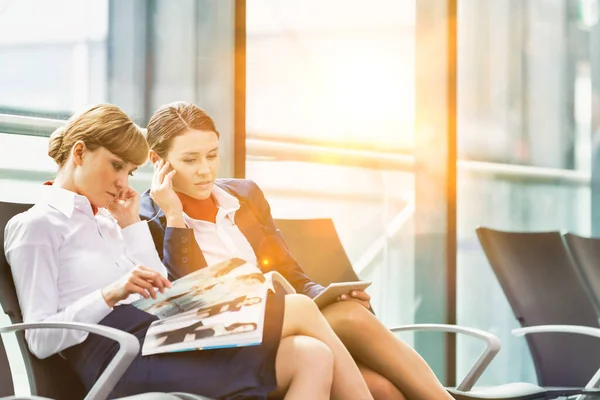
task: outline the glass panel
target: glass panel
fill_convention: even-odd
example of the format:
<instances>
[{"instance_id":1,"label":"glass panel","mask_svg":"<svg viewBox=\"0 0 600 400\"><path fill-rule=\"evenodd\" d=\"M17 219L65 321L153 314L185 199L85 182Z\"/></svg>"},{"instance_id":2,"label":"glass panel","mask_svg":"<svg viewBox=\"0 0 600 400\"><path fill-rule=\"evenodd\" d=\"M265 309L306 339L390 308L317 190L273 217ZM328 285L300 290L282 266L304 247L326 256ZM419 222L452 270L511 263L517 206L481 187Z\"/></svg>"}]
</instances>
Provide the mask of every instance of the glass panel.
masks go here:
<instances>
[{"instance_id":1,"label":"glass panel","mask_svg":"<svg viewBox=\"0 0 600 400\"><path fill-rule=\"evenodd\" d=\"M401 152L412 152L414 145L414 47L415 3L410 1L384 0L369 8L361 1L336 0L332 1L257 0L247 3L247 71L246 116L248 157L246 174L263 188L275 218L331 218L355 270L362 279L374 280L370 290L376 315L387 325L412 324L420 301L415 294L414 225L414 180L412 156L407 162L383 167L377 165L389 155L402 156ZM407 334L406 339L414 344L414 336Z\"/></svg>"},{"instance_id":2,"label":"glass panel","mask_svg":"<svg viewBox=\"0 0 600 400\"><path fill-rule=\"evenodd\" d=\"M106 97L106 73L107 57L106 42L108 27L108 0L92 0L84 2L76 0L24 0L20 1L5 1L0 3L0 85L0 113L28 115L65 119L75 110L89 104L104 101Z\"/></svg>"},{"instance_id":3,"label":"glass panel","mask_svg":"<svg viewBox=\"0 0 600 400\"><path fill-rule=\"evenodd\" d=\"M509 332L519 326L474 233L477 226L513 231L566 230L584 235L590 233L591 213L590 189L591 121L591 94L589 42L589 23L593 21L587 1L535 0L524 2L517 0L460 0L458 22L458 142L459 146L458 183L458 254L457 303L458 323L483 329L497 334L502 339L503 349L478 384L489 385L521 381L536 382L534 367L524 339L513 337ZM481 344L458 336L457 359L457 377L461 379L481 349Z\"/></svg>"},{"instance_id":4,"label":"glass panel","mask_svg":"<svg viewBox=\"0 0 600 400\"><path fill-rule=\"evenodd\" d=\"M332 143L346 147L393 149L411 149L413 144L414 96L413 48L414 44L414 3L409 1L382 0L374 7L365 7L365 3L358 0L311 1L277 0L255 0L247 3L247 137L269 137L306 142Z\"/></svg>"}]
</instances>

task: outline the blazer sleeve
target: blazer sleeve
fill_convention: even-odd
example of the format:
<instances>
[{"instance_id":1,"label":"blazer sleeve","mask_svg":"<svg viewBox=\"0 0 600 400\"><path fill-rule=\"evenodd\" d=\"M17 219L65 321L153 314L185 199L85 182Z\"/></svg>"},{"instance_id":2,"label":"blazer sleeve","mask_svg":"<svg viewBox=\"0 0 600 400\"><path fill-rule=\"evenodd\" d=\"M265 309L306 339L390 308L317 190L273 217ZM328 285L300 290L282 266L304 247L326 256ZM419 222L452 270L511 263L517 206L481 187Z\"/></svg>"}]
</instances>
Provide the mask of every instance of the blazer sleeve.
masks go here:
<instances>
[{"instance_id":1,"label":"blazer sleeve","mask_svg":"<svg viewBox=\"0 0 600 400\"><path fill-rule=\"evenodd\" d=\"M265 233L268 237L270 252L275 255L275 262L272 268L282 274L295 289L298 293L303 293L313 298L325 289L323 286L312 281L305 273L295 259L291 255L283 236L276 226L272 216L270 206L259 186L254 182L249 180L249 203L252 207L265 228Z\"/></svg>"},{"instance_id":2,"label":"blazer sleeve","mask_svg":"<svg viewBox=\"0 0 600 400\"><path fill-rule=\"evenodd\" d=\"M159 207L152 200L148 195L144 194L141 199L140 216L143 220L147 220L155 247L161 259L169 274L169 278L172 280L178 279L206 265L204 257L195 239L192 228L182 228L166 227L166 221Z\"/></svg>"}]
</instances>

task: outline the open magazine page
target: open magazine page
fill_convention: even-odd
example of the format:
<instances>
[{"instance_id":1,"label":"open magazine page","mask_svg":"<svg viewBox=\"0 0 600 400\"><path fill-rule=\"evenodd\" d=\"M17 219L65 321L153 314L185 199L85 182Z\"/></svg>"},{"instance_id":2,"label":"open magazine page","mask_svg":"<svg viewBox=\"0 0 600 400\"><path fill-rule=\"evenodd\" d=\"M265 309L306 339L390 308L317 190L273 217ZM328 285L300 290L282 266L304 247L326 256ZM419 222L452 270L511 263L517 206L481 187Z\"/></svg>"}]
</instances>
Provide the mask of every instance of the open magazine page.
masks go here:
<instances>
[{"instance_id":1,"label":"open magazine page","mask_svg":"<svg viewBox=\"0 0 600 400\"><path fill-rule=\"evenodd\" d=\"M136 307L161 318L149 327L142 351L143 355L167 352L237 346L257 345L261 344L267 293L271 284L264 276L258 267L240 259L234 258L218 264L199 270L173 282L172 287L161 294L157 293L157 299L141 299L132 303Z\"/></svg>"}]
</instances>

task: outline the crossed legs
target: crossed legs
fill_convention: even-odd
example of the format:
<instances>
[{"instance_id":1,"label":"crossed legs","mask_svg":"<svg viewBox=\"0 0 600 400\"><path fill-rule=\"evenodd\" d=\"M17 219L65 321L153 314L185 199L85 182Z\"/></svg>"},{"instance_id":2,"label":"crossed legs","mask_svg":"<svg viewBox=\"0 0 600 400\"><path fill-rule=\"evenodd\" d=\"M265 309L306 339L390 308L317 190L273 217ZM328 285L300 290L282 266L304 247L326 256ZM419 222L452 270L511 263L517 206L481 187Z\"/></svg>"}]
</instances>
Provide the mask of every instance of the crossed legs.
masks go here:
<instances>
[{"instance_id":1,"label":"crossed legs","mask_svg":"<svg viewBox=\"0 0 600 400\"><path fill-rule=\"evenodd\" d=\"M321 311L335 332L355 359L363 366L363 373L365 380L377 383L377 389L389 391L398 399L406 398L412 400L422 400L453 399L440 383L431 369L415 350L399 339L390 331L372 314L360 304L350 301L342 301L332 304ZM396 395L381 379L387 380L397 388L400 393ZM374 397L378 398L374 390Z\"/></svg>"}]
</instances>

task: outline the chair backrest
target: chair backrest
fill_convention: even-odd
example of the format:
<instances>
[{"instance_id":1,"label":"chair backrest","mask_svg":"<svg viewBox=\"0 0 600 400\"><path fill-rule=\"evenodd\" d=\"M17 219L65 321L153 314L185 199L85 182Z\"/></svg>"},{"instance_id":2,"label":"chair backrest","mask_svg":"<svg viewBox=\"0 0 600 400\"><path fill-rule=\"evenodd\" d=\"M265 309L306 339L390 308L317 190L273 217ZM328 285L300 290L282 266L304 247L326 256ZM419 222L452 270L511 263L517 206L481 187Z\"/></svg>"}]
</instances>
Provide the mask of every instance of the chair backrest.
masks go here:
<instances>
[{"instance_id":1,"label":"chair backrest","mask_svg":"<svg viewBox=\"0 0 600 400\"><path fill-rule=\"evenodd\" d=\"M20 349L23 356L30 384L31 394L60 400L81 399L85 397L85 390L82 384L64 359L57 355L41 360L36 357L30 352L24 337L24 331L16 334ZM12 323L18 323L23 322L10 267L5 257L4 250L0 257L0 303L5 313L9 316ZM4 244L4 232L7 222L15 215L29 209L32 204L23 204L0 202L0 243ZM0 378L4 380L4 375Z\"/></svg>"},{"instance_id":2,"label":"chair backrest","mask_svg":"<svg viewBox=\"0 0 600 400\"><path fill-rule=\"evenodd\" d=\"M484 228L478 228L477 233L485 253L499 281L517 319L523 327L542 325L577 325L600 328L596 313L589 297L582 287L580 280L559 232L523 233L502 232ZM583 387L589 381L600 366L600 341L596 338L579 335L559 333L540 333L526 336L535 366L539 384L545 386Z\"/></svg>"},{"instance_id":3,"label":"chair backrest","mask_svg":"<svg viewBox=\"0 0 600 400\"><path fill-rule=\"evenodd\" d=\"M565 234L564 238L568 248L582 277L582 281L587 285L587 288L596 308L597 313L600 317L600 238L593 238L583 237L572 234Z\"/></svg>"},{"instance_id":4,"label":"chair backrest","mask_svg":"<svg viewBox=\"0 0 600 400\"><path fill-rule=\"evenodd\" d=\"M325 286L333 282L354 281L359 280L344 249L331 219L279 219L275 220L277 227L283 235L292 255L306 273L313 281Z\"/></svg>"}]
</instances>

